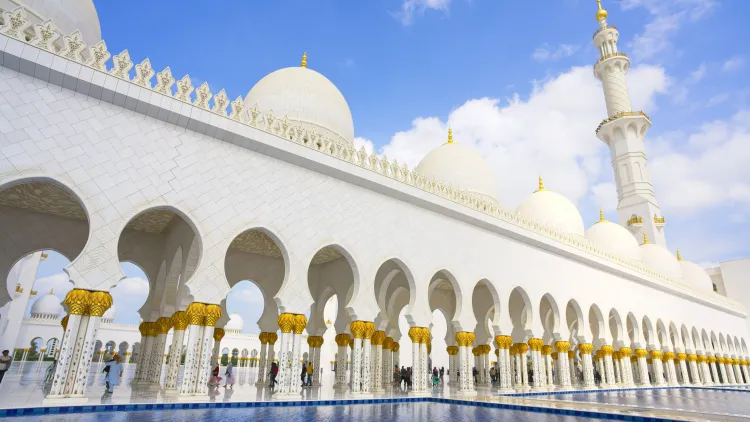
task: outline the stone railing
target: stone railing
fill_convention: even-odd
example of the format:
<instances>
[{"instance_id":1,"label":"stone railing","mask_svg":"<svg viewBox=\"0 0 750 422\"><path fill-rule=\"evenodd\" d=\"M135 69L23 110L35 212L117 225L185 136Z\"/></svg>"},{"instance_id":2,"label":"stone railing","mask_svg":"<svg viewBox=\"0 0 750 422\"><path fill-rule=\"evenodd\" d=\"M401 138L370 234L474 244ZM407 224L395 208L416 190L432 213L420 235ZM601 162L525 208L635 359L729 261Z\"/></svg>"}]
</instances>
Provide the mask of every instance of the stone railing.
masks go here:
<instances>
[{"instance_id":1,"label":"stone railing","mask_svg":"<svg viewBox=\"0 0 750 422\"><path fill-rule=\"evenodd\" d=\"M298 144L421 190L553 240L678 288L704 300L745 312L739 303L710 292L700 291L678 280L670 278L647 267L643 263L631 260L606 252L584 237L563 233L552 227L533 221L503 207L496 202L480 198L459 187L446 184L413 172L406 164L401 164L384 156L380 157L374 151L368 154L363 146L359 149L335 141L324 135L309 131L285 116L281 118L274 116L272 111L261 113L257 104L248 110L241 96L230 102L224 90L214 96L206 82L196 89L187 74L177 82L168 67L155 74L148 58L134 65L126 49L113 57L102 40L88 49L78 30L63 37L50 20L32 27L23 9L19 8L9 12L3 12L0 33L60 56L191 105ZM624 113L605 120L602 124L625 115ZM626 115L646 115L641 112L633 112ZM108 69L107 62L112 58L112 67ZM135 67L135 76L131 78L130 71ZM152 80L155 75L156 83L152 86Z\"/></svg>"},{"instance_id":2,"label":"stone railing","mask_svg":"<svg viewBox=\"0 0 750 422\"><path fill-rule=\"evenodd\" d=\"M650 118L645 112L641 111L622 111L615 114L605 119L603 119L601 123L596 127L595 133L599 134L598 133L604 125L611 122L621 118L626 117L642 116L646 118L650 123Z\"/></svg>"},{"instance_id":3,"label":"stone railing","mask_svg":"<svg viewBox=\"0 0 750 422\"><path fill-rule=\"evenodd\" d=\"M623 57L628 58L627 54L619 52L618 53L614 53L608 54L600 58L594 65L594 67L595 67L602 62L611 58L618 57Z\"/></svg>"}]
</instances>

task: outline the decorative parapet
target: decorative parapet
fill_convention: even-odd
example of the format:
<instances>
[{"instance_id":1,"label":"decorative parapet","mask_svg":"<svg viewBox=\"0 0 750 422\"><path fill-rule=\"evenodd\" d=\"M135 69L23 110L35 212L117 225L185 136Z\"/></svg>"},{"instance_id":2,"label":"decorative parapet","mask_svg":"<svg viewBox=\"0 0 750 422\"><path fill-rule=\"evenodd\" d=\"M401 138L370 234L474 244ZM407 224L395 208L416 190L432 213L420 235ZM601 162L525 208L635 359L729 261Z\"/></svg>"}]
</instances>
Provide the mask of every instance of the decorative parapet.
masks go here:
<instances>
[{"instance_id":1,"label":"decorative parapet","mask_svg":"<svg viewBox=\"0 0 750 422\"><path fill-rule=\"evenodd\" d=\"M627 225L629 226L643 223L643 217L633 216L628 220L627 221Z\"/></svg>"},{"instance_id":2,"label":"decorative parapet","mask_svg":"<svg viewBox=\"0 0 750 422\"><path fill-rule=\"evenodd\" d=\"M655 214L653 218L655 224L665 224L665 217L657 217Z\"/></svg>"},{"instance_id":3,"label":"decorative parapet","mask_svg":"<svg viewBox=\"0 0 750 422\"><path fill-rule=\"evenodd\" d=\"M600 58L594 65L594 67L595 67L602 62L611 58L616 57L623 57L628 58L627 54L618 52L619 53L614 53L608 54Z\"/></svg>"},{"instance_id":4,"label":"decorative parapet","mask_svg":"<svg viewBox=\"0 0 750 422\"><path fill-rule=\"evenodd\" d=\"M604 125L611 122L624 117L642 116L646 118L650 123L650 119L648 115L642 111L631 111L629 112L625 111L623 112L619 112L610 117L603 120L598 126L595 131L597 134Z\"/></svg>"},{"instance_id":5,"label":"decorative parapet","mask_svg":"<svg viewBox=\"0 0 750 422\"><path fill-rule=\"evenodd\" d=\"M241 95L230 103L224 89L214 96L205 82L196 90L187 74L177 82L177 90L173 90L175 80L169 67L156 74L156 86L151 81L155 74L148 58L134 66L126 49L113 57L113 68L107 69L107 63L111 57L103 40L87 50L79 30L63 37L61 46L58 32L51 20L35 26L29 33L30 25L23 8L19 7L11 12L3 12L0 33L70 60L191 105L292 142L437 196L530 232L542 236L662 282L667 285L681 289L710 302L738 309L743 309L739 303L716 295L711 292L704 292L657 272L638 261L634 261L606 252L584 237L567 234L547 225L528 219L492 201L478 197L461 188L428 178L385 156L379 157L374 151L368 154L364 147L357 149L350 144L342 144L322 134L305 129L298 123L285 117L277 118L272 111L261 113L257 104L247 110ZM625 116L648 116L642 112L623 112L604 120L603 124ZM130 70L134 67L136 75L131 79ZM196 98L191 95L195 90Z\"/></svg>"},{"instance_id":6,"label":"decorative parapet","mask_svg":"<svg viewBox=\"0 0 750 422\"><path fill-rule=\"evenodd\" d=\"M608 29L612 29L616 31L618 31L617 27L613 25L608 25L604 27L601 27L595 31L592 37L593 38L594 38L601 32Z\"/></svg>"}]
</instances>

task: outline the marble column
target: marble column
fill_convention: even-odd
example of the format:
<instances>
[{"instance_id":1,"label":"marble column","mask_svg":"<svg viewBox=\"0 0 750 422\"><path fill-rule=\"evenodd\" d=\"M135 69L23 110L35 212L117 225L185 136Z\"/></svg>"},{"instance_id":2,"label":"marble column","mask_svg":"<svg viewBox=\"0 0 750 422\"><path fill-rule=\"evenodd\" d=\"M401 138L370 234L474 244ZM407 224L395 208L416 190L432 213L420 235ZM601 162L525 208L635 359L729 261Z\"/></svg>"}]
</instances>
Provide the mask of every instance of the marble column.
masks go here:
<instances>
[{"instance_id":1,"label":"marble column","mask_svg":"<svg viewBox=\"0 0 750 422\"><path fill-rule=\"evenodd\" d=\"M400 344L394 341L392 348L392 350L393 366L396 367L400 368L400 357L399 353L400 349Z\"/></svg>"},{"instance_id":2,"label":"marble column","mask_svg":"<svg viewBox=\"0 0 750 422\"><path fill-rule=\"evenodd\" d=\"M367 395L371 394L371 364L372 354L371 356L372 348L372 338L376 330L373 322L364 321L364 330L362 342L361 375L361 393Z\"/></svg>"},{"instance_id":3,"label":"marble column","mask_svg":"<svg viewBox=\"0 0 750 422\"><path fill-rule=\"evenodd\" d=\"M499 380L499 387L501 392L506 392L512 390L512 376L510 348L512 344L512 340L511 336L501 335L494 338L499 351L498 358L498 362L499 362L497 375Z\"/></svg>"},{"instance_id":4,"label":"marble column","mask_svg":"<svg viewBox=\"0 0 750 422\"><path fill-rule=\"evenodd\" d=\"M292 362L292 348L294 321L295 315L290 313L281 313L277 321L281 332L280 341L281 341L278 359L278 372L277 377L278 387L274 390L279 394L289 394L291 385L296 375L293 371Z\"/></svg>"},{"instance_id":5,"label":"marble column","mask_svg":"<svg viewBox=\"0 0 750 422\"><path fill-rule=\"evenodd\" d=\"M690 380L692 385L701 385L700 376L698 372L697 359L697 355L690 353L687 357Z\"/></svg>"},{"instance_id":6,"label":"marble column","mask_svg":"<svg viewBox=\"0 0 750 422\"><path fill-rule=\"evenodd\" d=\"M168 333L172 327L172 322L170 317L163 317L158 319L155 323L157 334L154 341L153 354L152 362L149 368L148 382L155 385L159 385L161 380L161 376L163 365L164 352L166 347L166 341Z\"/></svg>"},{"instance_id":7,"label":"marble column","mask_svg":"<svg viewBox=\"0 0 750 422\"><path fill-rule=\"evenodd\" d=\"M412 343L412 392L416 394L420 394L424 392L422 385L422 378L421 374L422 368L421 344L424 333L422 327L411 327L408 332L408 335Z\"/></svg>"},{"instance_id":8,"label":"marble column","mask_svg":"<svg viewBox=\"0 0 750 422\"><path fill-rule=\"evenodd\" d=\"M69 311L69 318L64 328L64 337L61 346L61 351L50 391L45 400L68 399L75 398L84 400L90 364L102 315L112 304L112 296L107 292L72 289L66 296L64 302Z\"/></svg>"},{"instance_id":9,"label":"marble column","mask_svg":"<svg viewBox=\"0 0 750 422\"><path fill-rule=\"evenodd\" d=\"M742 367L741 367L744 378L744 383L746 384L750 383L750 369L748 366L748 360L746 359L742 361Z\"/></svg>"},{"instance_id":10,"label":"marble column","mask_svg":"<svg viewBox=\"0 0 750 422\"><path fill-rule=\"evenodd\" d=\"M738 384L745 384L744 380L740 366L740 360L736 358L733 359L733 364L735 372L735 379Z\"/></svg>"},{"instance_id":11,"label":"marble column","mask_svg":"<svg viewBox=\"0 0 750 422\"><path fill-rule=\"evenodd\" d=\"M393 358L392 348L393 344L393 339L390 337L386 337L383 342L382 349L383 370L382 371L382 385L384 389L392 387L393 383L393 375L394 371Z\"/></svg>"},{"instance_id":12,"label":"marble column","mask_svg":"<svg viewBox=\"0 0 750 422\"><path fill-rule=\"evenodd\" d=\"M700 370L702 374L703 384L707 386L712 386L713 384L712 378L711 371L708 364L708 357L705 355L698 355L698 363Z\"/></svg>"},{"instance_id":13,"label":"marble column","mask_svg":"<svg viewBox=\"0 0 750 422\"><path fill-rule=\"evenodd\" d=\"M540 368L540 352L543 345L543 340L536 338L532 338L528 340L528 345L531 350L532 371L533 375L533 383L532 388L537 389L544 388L544 384L542 374Z\"/></svg>"},{"instance_id":14,"label":"marble column","mask_svg":"<svg viewBox=\"0 0 750 422\"><path fill-rule=\"evenodd\" d=\"M622 386L623 383L620 365L620 355L618 351L614 351L611 356L612 366L613 366L614 378L613 378L616 386Z\"/></svg>"},{"instance_id":15,"label":"marble column","mask_svg":"<svg viewBox=\"0 0 750 422\"><path fill-rule=\"evenodd\" d=\"M580 354L583 373L583 388L593 388L595 384L594 381L593 360L592 359L593 345L589 343L580 343L578 346L579 354Z\"/></svg>"},{"instance_id":16,"label":"marble column","mask_svg":"<svg viewBox=\"0 0 750 422\"><path fill-rule=\"evenodd\" d=\"M153 361L154 342L157 335L157 328L155 322L146 322L142 324L143 328L142 336L143 340L142 346L140 352L141 357L139 365L139 368L136 368L136 377L134 381L139 384L144 383L148 381Z\"/></svg>"},{"instance_id":17,"label":"marble column","mask_svg":"<svg viewBox=\"0 0 750 422\"><path fill-rule=\"evenodd\" d=\"M668 385L673 386L678 386L679 384L677 380L676 371L676 366L674 360L675 354L670 351L665 351L663 355L662 361L663 363Z\"/></svg>"},{"instance_id":18,"label":"marble column","mask_svg":"<svg viewBox=\"0 0 750 422\"><path fill-rule=\"evenodd\" d=\"M715 356L711 355L710 354L707 358L709 367L711 372L711 376L712 380L715 385L720 385L721 383L718 372L718 368L717 359Z\"/></svg>"},{"instance_id":19,"label":"marble column","mask_svg":"<svg viewBox=\"0 0 750 422\"><path fill-rule=\"evenodd\" d=\"M185 335L185 331L189 324L187 313L183 311L178 311L173 314L171 318L171 322L173 326L173 336L167 366L167 372L165 382L165 388L168 390L177 390L177 381L179 370L181 363L181 357Z\"/></svg>"},{"instance_id":20,"label":"marble column","mask_svg":"<svg viewBox=\"0 0 750 422\"><path fill-rule=\"evenodd\" d=\"M687 354L679 352L676 355L677 362L675 364L679 369L679 373L678 382L682 385L688 385L690 384L687 366Z\"/></svg>"},{"instance_id":21,"label":"marble column","mask_svg":"<svg viewBox=\"0 0 750 422\"><path fill-rule=\"evenodd\" d=\"M195 389L193 394L202 396L208 393L208 383L210 379L212 370L211 361L213 350L215 325L221 316L221 307L215 304L205 304L204 319L201 328L202 334L200 338L199 349L195 363L198 368L196 379ZM221 330L219 335L223 336L223 330Z\"/></svg>"},{"instance_id":22,"label":"marble column","mask_svg":"<svg viewBox=\"0 0 750 422\"><path fill-rule=\"evenodd\" d=\"M386 333L383 331L375 331L371 340L374 349L373 364L373 372L371 375L373 381L371 385L373 388L373 392L384 392L383 383L384 364L383 359L383 344L386 338Z\"/></svg>"},{"instance_id":23,"label":"marble column","mask_svg":"<svg viewBox=\"0 0 750 422\"><path fill-rule=\"evenodd\" d=\"M619 349L620 355L621 373L621 377L623 377L623 386L628 387L633 387L635 384L633 378L633 372L631 366L631 359L632 349L628 347L622 347Z\"/></svg>"},{"instance_id":24,"label":"marble column","mask_svg":"<svg viewBox=\"0 0 750 422\"><path fill-rule=\"evenodd\" d=\"M476 391L474 388L472 367L471 358L471 349L475 337L473 332L456 332L456 340L458 344L459 350L458 356L460 377L459 394L464 395L475 395Z\"/></svg>"},{"instance_id":25,"label":"marble column","mask_svg":"<svg viewBox=\"0 0 750 422\"><path fill-rule=\"evenodd\" d=\"M571 350L567 352L567 357L569 365L569 370L568 372L571 384L571 386L578 386L580 383L577 377L576 367L575 360L575 351Z\"/></svg>"},{"instance_id":26,"label":"marble column","mask_svg":"<svg viewBox=\"0 0 750 422\"><path fill-rule=\"evenodd\" d=\"M607 377L602 376L606 379L606 385L609 387L613 387L616 385L616 381L614 371L613 358L614 348L609 345L603 345L601 348L603 355L604 370Z\"/></svg>"},{"instance_id":27,"label":"marble column","mask_svg":"<svg viewBox=\"0 0 750 422\"><path fill-rule=\"evenodd\" d=\"M555 376L554 372L552 368L553 364L552 353L553 348L549 345L545 345L542 349L542 357L544 366L544 370L546 385L547 388L550 389L554 388L555 384ZM559 377L559 371L556 375ZM557 359L557 355L556 357L555 362Z\"/></svg>"},{"instance_id":28,"label":"marble column","mask_svg":"<svg viewBox=\"0 0 750 422\"><path fill-rule=\"evenodd\" d=\"M447 371L448 380L447 385L452 386L456 385L455 380L456 382L456 372L455 357L458 352L457 347L450 345L446 347L446 351L448 354L448 373Z\"/></svg>"},{"instance_id":29,"label":"marble column","mask_svg":"<svg viewBox=\"0 0 750 422\"><path fill-rule=\"evenodd\" d=\"M221 365L221 359L222 355L221 350L221 341L225 334L224 328L214 328L213 337L213 347L211 352L210 365L211 369ZM232 361L232 355L231 350L228 355L228 361Z\"/></svg>"},{"instance_id":30,"label":"marble column","mask_svg":"<svg viewBox=\"0 0 750 422\"><path fill-rule=\"evenodd\" d=\"M654 385L658 387L666 385L664 378L662 361L661 360L662 356L662 352L659 350L651 350L649 353L651 357L654 373L654 377L655 381Z\"/></svg>"},{"instance_id":31,"label":"marble column","mask_svg":"<svg viewBox=\"0 0 750 422\"><path fill-rule=\"evenodd\" d=\"M645 387L650 387L651 385L648 374L648 366L647 361L648 351L645 349L635 349L635 355L638 362L639 382L638 386Z\"/></svg>"},{"instance_id":32,"label":"marble column","mask_svg":"<svg viewBox=\"0 0 750 422\"><path fill-rule=\"evenodd\" d=\"M307 322L305 315L295 314L294 317L294 323L292 335L292 340L290 353L291 357L291 375L289 378L289 393L297 396L303 386L300 378L301 370L301 364L300 360L302 356L302 334L306 328Z\"/></svg>"},{"instance_id":33,"label":"marble column","mask_svg":"<svg viewBox=\"0 0 750 422\"><path fill-rule=\"evenodd\" d=\"M259 339L261 343L261 347L260 352L257 378L255 383L256 387L262 387L268 382L266 377L266 373L269 372L266 368L267 362L267 357L266 357L268 345L268 332L261 332L259 335Z\"/></svg>"},{"instance_id":34,"label":"marble column","mask_svg":"<svg viewBox=\"0 0 750 422\"><path fill-rule=\"evenodd\" d=\"M322 372L321 356L322 346L324 343L324 338L321 336L315 336L315 358L313 362L313 375L312 386L318 387L322 385Z\"/></svg>"},{"instance_id":35,"label":"marble column","mask_svg":"<svg viewBox=\"0 0 750 422\"><path fill-rule=\"evenodd\" d=\"M335 338L338 348L338 352L336 356L335 377L335 381L334 388L339 389L347 389L347 383L346 379L347 371L347 358L348 352L347 350L350 339L349 334L337 334Z\"/></svg>"},{"instance_id":36,"label":"marble column","mask_svg":"<svg viewBox=\"0 0 750 422\"><path fill-rule=\"evenodd\" d=\"M353 394L362 393L363 371L362 361L363 353L363 340L365 333L366 325L366 321L353 321L350 326L350 331L354 339L351 362L351 374L350 378L351 386L351 391Z\"/></svg>"},{"instance_id":37,"label":"marble column","mask_svg":"<svg viewBox=\"0 0 750 422\"><path fill-rule=\"evenodd\" d=\"M554 345L557 352L556 369L559 387L565 389L572 388L569 358L570 344L568 341L557 341Z\"/></svg>"},{"instance_id":38,"label":"marble column","mask_svg":"<svg viewBox=\"0 0 750 422\"><path fill-rule=\"evenodd\" d=\"M196 392L196 388L199 376L203 338L203 333L204 315L206 311L206 305L202 303L194 302L189 305L185 311L188 319L187 336L188 337L184 364L184 371L182 381L179 387L179 394L182 396L193 396Z\"/></svg>"}]
</instances>

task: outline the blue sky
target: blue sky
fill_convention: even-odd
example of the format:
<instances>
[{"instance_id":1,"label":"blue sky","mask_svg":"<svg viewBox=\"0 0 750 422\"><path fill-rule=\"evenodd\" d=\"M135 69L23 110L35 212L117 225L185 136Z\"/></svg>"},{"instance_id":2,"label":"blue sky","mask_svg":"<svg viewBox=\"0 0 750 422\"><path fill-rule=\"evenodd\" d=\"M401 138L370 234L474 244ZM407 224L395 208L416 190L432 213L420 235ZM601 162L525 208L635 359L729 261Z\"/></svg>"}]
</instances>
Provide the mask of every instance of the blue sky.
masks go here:
<instances>
[{"instance_id":1,"label":"blue sky","mask_svg":"<svg viewBox=\"0 0 750 422\"><path fill-rule=\"evenodd\" d=\"M453 127L456 140L479 149L497 173L500 201L511 209L534 190L538 173L544 176L546 186L575 200L588 224L597 220L600 206L614 220L616 200L608 152L593 132L606 113L600 86L591 73L598 56L590 38L597 28L595 0L409 0L353 1L335 0L219 1L197 7L189 3L141 1L117 2L95 0L105 42L113 55L127 48L136 63L148 57L157 72L169 65L176 79L188 73L196 86L206 80L214 93L225 88L229 97L244 96L259 79L278 68L298 66L303 50L308 52L308 66L327 76L344 94L352 111L357 142L414 166L428 151L444 142L447 125ZM611 23L620 30L619 48L633 60L628 79L634 108L646 111L654 121L645 145L656 193L667 221L668 248L679 248L685 258L705 265L749 256L750 160L750 55L745 17L750 16L750 2L732 0L603 0ZM246 326L257 320L257 315L244 315Z\"/></svg>"}]
</instances>

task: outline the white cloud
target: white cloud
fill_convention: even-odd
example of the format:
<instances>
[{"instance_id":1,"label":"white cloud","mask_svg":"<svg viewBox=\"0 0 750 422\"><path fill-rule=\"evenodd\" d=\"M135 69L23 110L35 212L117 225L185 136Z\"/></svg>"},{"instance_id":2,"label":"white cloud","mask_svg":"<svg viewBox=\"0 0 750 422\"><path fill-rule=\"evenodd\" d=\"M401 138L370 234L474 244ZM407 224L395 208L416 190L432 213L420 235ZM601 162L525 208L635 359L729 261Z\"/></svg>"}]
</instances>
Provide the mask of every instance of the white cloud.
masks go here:
<instances>
[{"instance_id":1,"label":"white cloud","mask_svg":"<svg viewBox=\"0 0 750 422\"><path fill-rule=\"evenodd\" d=\"M241 302L244 304L259 304L262 306L264 302L262 295L259 290L255 289L244 289L231 292L232 298L236 301Z\"/></svg>"},{"instance_id":2,"label":"white cloud","mask_svg":"<svg viewBox=\"0 0 750 422\"><path fill-rule=\"evenodd\" d=\"M608 182L602 182L591 187L591 194L593 203L605 212L615 211L618 203L616 187L614 183Z\"/></svg>"},{"instance_id":3,"label":"white cloud","mask_svg":"<svg viewBox=\"0 0 750 422\"><path fill-rule=\"evenodd\" d=\"M671 36L675 34L686 21L695 21L701 19L716 6L716 0L622 0L621 5L624 10L640 7L645 8L651 16L651 20L646 24L643 32L635 36L633 40L633 54L637 59L642 60L651 58L671 47ZM613 19L612 14L609 19Z\"/></svg>"},{"instance_id":4,"label":"white cloud","mask_svg":"<svg viewBox=\"0 0 750 422\"><path fill-rule=\"evenodd\" d=\"M706 106L707 107L713 107L722 104L727 101L730 97L730 95L726 93L721 93L723 94L718 94L713 96L707 101Z\"/></svg>"},{"instance_id":5,"label":"white cloud","mask_svg":"<svg viewBox=\"0 0 750 422\"><path fill-rule=\"evenodd\" d=\"M551 79L534 83L534 88L529 98L524 100L517 94L506 101L490 98L472 99L452 111L446 121L433 117L420 117L413 120L411 128L395 134L380 152L414 168L426 153L445 142L447 127L453 128L455 140L478 150L486 159L495 172L500 191L499 199L505 206L514 207L535 189L537 176L543 174L547 186L577 202L589 194L591 185L599 180L603 162L609 154L603 143L595 137L594 129L606 114L601 85L586 66L574 68ZM635 109L654 110L654 95L666 91L667 79L662 67L640 66L632 69L629 75L632 101Z\"/></svg>"},{"instance_id":6,"label":"white cloud","mask_svg":"<svg viewBox=\"0 0 750 422\"><path fill-rule=\"evenodd\" d=\"M374 150L374 146L372 141L366 139L361 137L355 137L353 141L354 146L358 150L362 147L364 147L367 153L370 154Z\"/></svg>"},{"instance_id":7,"label":"white cloud","mask_svg":"<svg viewBox=\"0 0 750 422\"><path fill-rule=\"evenodd\" d=\"M40 296L47 294L52 289L54 289L54 293L62 300L69 291L73 289L74 285L70 283L68 275L64 272L58 273L50 276L39 278L34 282L33 289L38 292Z\"/></svg>"},{"instance_id":8,"label":"white cloud","mask_svg":"<svg viewBox=\"0 0 750 422\"><path fill-rule=\"evenodd\" d=\"M138 311L147 300L149 292L149 285L145 278L139 277L131 277L121 280L115 287L110 290L115 308L115 323L133 324L138 323L140 318Z\"/></svg>"},{"instance_id":9,"label":"white cloud","mask_svg":"<svg viewBox=\"0 0 750 422\"><path fill-rule=\"evenodd\" d=\"M415 15L423 13L428 10L436 10L446 13L448 12L451 0L404 0L401 6L401 11L391 14L395 17L405 26L409 26L413 22Z\"/></svg>"},{"instance_id":10,"label":"white cloud","mask_svg":"<svg viewBox=\"0 0 750 422\"><path fill-rule=\"evenodd\" d=\"M689 77L688 78L688 82L692 83L696 83L702 80L705 76L707 72L707 67L705 63L702 63L697 69L690 73Z\"/></svg>"},{"instance_id":11,"label":"white cloud","mask_svg":"<svg viewBox=\"0 0 750 422\"><path fill-rule=\"evenodd\" d=\"M744 65L744 59L740 57L734 57L725 61L722 67L722 70L727 72L734 71L741 69Z\"/></svg>"},{"instance_id":12,"label":"white cloud","mask_svg":"<svg viewBox=\"0 0 750 422\"><path fill-rule=\"evenodd\" d=\"M532 54L533 59L541 62L550 60L554 61L569 57L576 53L581 47L577 45L565 44L561 44L552 50L549 45L545 43L543 46L537 48Z\"/></svg>"},{"instance_id":13,"label":"white cloud","mask_svg":"<svg viewBox=\"0 0 750 422\"><path fill-rule=\"evenodd\" d=\"M651 172L662 206L685 217L701 210L721 206L733 205L742 207L747 212L750 208L750 174L747 170L747 165L750 161L750 110L739 112L727 120L718 120L702 124L694 134L672 133L655 140L663 151L651 158Z\"/></svg>"}]
</instances>

